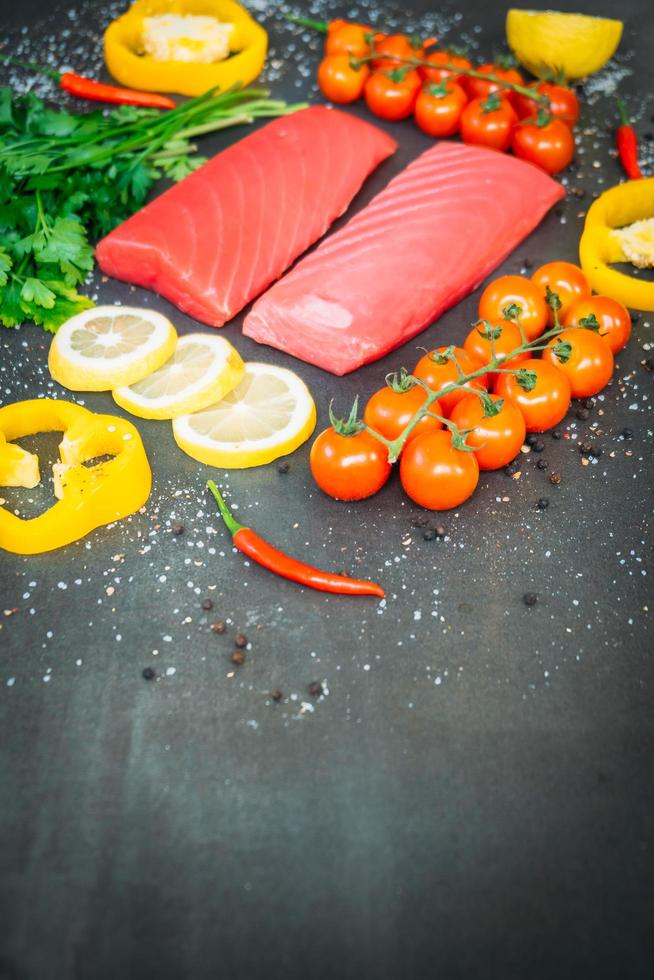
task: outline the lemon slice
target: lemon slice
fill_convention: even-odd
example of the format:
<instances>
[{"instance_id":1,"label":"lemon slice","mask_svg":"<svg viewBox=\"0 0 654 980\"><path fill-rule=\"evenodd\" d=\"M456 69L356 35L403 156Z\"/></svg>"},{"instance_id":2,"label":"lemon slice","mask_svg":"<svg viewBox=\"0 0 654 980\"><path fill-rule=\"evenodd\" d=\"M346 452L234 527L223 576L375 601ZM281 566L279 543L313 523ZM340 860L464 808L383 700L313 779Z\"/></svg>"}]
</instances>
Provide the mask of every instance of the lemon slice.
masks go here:
<instances>
[{"instance_id":1,"label":"lemon slice","mask_svg":"<svg viewBox=\"0 0 654 980\"><path fill-rule=\"evenodd\" d=\"M117 404L133 414L146 419L170 419L182 414L198 411L220 400L240 382L245 370L241 357L231 344L222 337L199 334L189 334L179 339L172 357L151 374L130 386L124 386L113 391L113 397Z\"/></svg>"},{"instance_id":2,"label":"lemon slice","mask_svg":"<svg viewBox=\"0 0 654 980\"><path fill-rule=\"evenodd\" d=\"M57 332L50 347L48 363L51 376L65 387L77 391L103 391L134 383L160 367L173 353L177 337L175 329L170 321L159 313L151 310L124 306L99 306L81 312L64 323Z\"/></svg>"},{"instance_id":3,"label":"lemon slice","mask_svg":"<svg viewBox=\"0 0 654 980\"><path fill-rule=\"evenodd\" d=\"M178 446L191 457L205 464L223 468L244 468L261 465L292 452L310 436L316 425L316 412L313 400L305 384L289 370L261 363L246 363L244 376L238 386L220 401L199 412L180 416L173 421L173 434Z\"/></svg>"},{"instance_id":4,"label":"lemon slice","mask_svg":"<svg viewBox=\"0 0 654 980\"><path fill-rule=\"evenodd\" d=\"M599 71L613 55L621 39L623 25L621 21L579 14L548 11L542 12L527 10L511 9L507 12L506 29L508 43L519 62L533 74L538 75L545 69L560 71L568 79L581 78Z\"/></svg>"}]
</instances>

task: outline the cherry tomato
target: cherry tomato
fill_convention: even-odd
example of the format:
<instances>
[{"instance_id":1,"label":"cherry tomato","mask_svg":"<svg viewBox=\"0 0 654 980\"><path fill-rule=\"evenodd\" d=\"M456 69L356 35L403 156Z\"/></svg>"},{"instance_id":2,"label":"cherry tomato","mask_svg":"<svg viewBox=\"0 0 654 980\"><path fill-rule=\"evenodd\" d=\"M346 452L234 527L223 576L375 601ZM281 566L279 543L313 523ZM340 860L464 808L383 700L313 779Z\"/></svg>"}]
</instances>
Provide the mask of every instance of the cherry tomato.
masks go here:
<instances>
[{"instance_id":1,"label":"cherry tomato","mask_svg":"<svg viewBox=\"0 0 654 980\"><path fill-rule=\"evenodd\" d=\"M387 386L376 392L367 403L364 414L365 423L389 440L397 439L427 399L427 394L420 385L416 385L405 391L399 391ZM442 428L442 423L436 419L425 415L413 430L407 439L405 446L415 438L427 431L435 431ZM439 402L435 400L430 407L431 412L440 414Z\"/></svg>"},{"instance_id":2,"label":"cherry tomato","mask_svg":"<svg viewBox=\"0 0 654 980\"><path fill-rule=\"evenodd\" d=\"M491 282L484 290L480 299L478 312L480 319L485 319L492 323L502 319L505 307L515 304L521 308L520 321L526 337L531 342L543 333L548 321L548 308L542 291L530 280L517 275L505 275Z\"/></svg>"},{"instance_id":3,"label":"cherry tomato","mask_svg":"<svg viewBox=\"0 0 654 980\"><path fill-rule=\"evenodd\" d=\"M438 84L426 84L418 95L414 110L415 121L423 132L435 137L448 137L457 132L462 111L467 101L466 95L462 87L453 81L445 80Z\"/></svg>"},{"instance_id":4,"label":"cherry tomato","mask_svg":"<svg viewBox=\"0 0 654 980\"><path fill-rule=\"evenodd\" d=\"M460 75L443 66L448 63L462 69L469 69L472 67L470 62L466 57L447 51L439 50L427 55L424 60L428 61L434 67L428 67L422 66L419 71L423 78L431 82L438 84L446 78L459 82L463 85L468 82L466 76Z\"/></svg>"},{"instance_id":5,"label":"cherry tomato","mask_svg":"<svg viewBox=\"0 0 654 980\"><path fill-rule=\"evenodd\" d=\"M569 165L574 157L575 143L571 128L561 120L547 117L550 120L541 125L536 119L532 121L525 120L514 127L511 143L512 150L516 156L534 164L552 175L558 173Z\"/></svg>"},{"instance_id":6,"label":"cherry tomato","mask_svg":"<svg viewBox=\"0 0 654 980\"><path fill-rule=\"evenodd\" d=\"M451 433L447 430L424 434L412 441L405 449L400 459L400 477L404 490L411 499L423 507L434 510L444 510L456 507L470 497L476 488L479 477L479 467L474 453L457 449L453 446Z\"/></svg>"},{"instance_id":7,"label":"cherry tomato","mask_svg":"<svg viewBox=\"0 0 654 980\"><path fill-rule=\"evenodd\" d=\"M329 27L325 48L326 56L339 55L347 55L351 58L360 58L370 54L370 43L369 39L373 32L370 26L344 22L334 22L339 26Z\"/></svg>"},{"instance_id":8,"label":"cherry tomato","mask_svg":"<svg viewBox=\"0 0 654 980\"><path fill-rule=\"evenodd\" d=\"M621 303L607 296L596 295L585 299L578 300L568 309L564 321L565 326L586 326L590 329L595 328L595 323L599 324L599 334L608 344L614 354L622 350L630 338L632 326L629 312Z\"/></svg>"},{"instance_id":9,"label":"cherry tomato","mask_svg":"<svg viewBox=\"0 0 654 980\"><path fill-rule=\"evenodd\" d=\"M365 431L349 436L341 435L331 427L323 431L313 443L310 454L310 468L315 481L324 492L336 499L345 500L363 499L376 493L387 481L391 471L386 447L378 440Z\"/></svg>"},{"instance_id":10,"label":"cherry tomato","mask_svg":"<svg viewBox=\"0 0 654 980\"><path fill-rule=\"evenodd\" d=\"M369 109L377 116L384 119L394 121L406 118L412 114L420 85L420 78L416 71L403 68L385 72L373 72L367 80L364 87L364 96Z\"/></svg>"},{"instance_id":11,"label":"cherry tomato","mask_svg":"<svg viewBox=\"0 0 654 980\"><path fill-rule=\"evenodd\" d=\"M467 86L470 97L474 99L482 99L495 92L511 97L515 94L509 89L494 81L472 77L468 77ZM513 68L504 68L496 64L486 63L475 70L485 75L492 74L503 81L524 86L525 82L520 72Z\"/></svg>"},{"instance_id":12,"label":"cherry tomato","mask_svg":"<svg viewBox=\"0 0 654 980\"><path fill-rule=\"evenodd\" d=\"M362 65L358 70L351 66L349 55L332 55L323 59L319 65L317 78L319 86L324 96L332 102L344 104L356 101L362 94L369 72L367 65Z\"/></svg>"},{"instance_id":13,"label":"cherry tomato","mask_svg":"<svg viewBox=\"0 0 654 980\"><path fill-rule=\"evenodd\" d=\"M384 71L402 67L402 62L397 59L408 58L422 59L424 55L423 41L414 37L408 37L402 34L394 35L378 35L374 42L373 53L378 56L374 59L373 64L376 70Z\"/></svg>"},{"instance_id":14,"label":"cherry tomato","mask_svg":"<svg viewBox=\"0 0 654 980\"><path fill-rule=\"evenodd\" d=\"M582 328L573 328L563 331L549 342L542 354L543 362L549 363L565 374L570 383L572 398L585 398L596 394L604 388L612 376L614 364L613 354L607 342L596 332ZM567 349L565 353L557 354L557 350L561 350L563 344Z\"/></svg>"},{"instance_id":15,"label":"cherry tomato","mask_svg":"<svg viewBox=\"0 0 654 980\"><path fill-rule=\"evenodd\" d=\"M496 394L511 401L520 411L525 421L527 432L540 432L556 426L564 417L570 405L571 397L570 382L563 372L547 361L533 358L522 363L517 374L500 374L495 389ZM533 372L536 377L534 386L527 391L521 382L521 376L524 371Z\"/></svg>"},{"instance_id":16,"label":"cherry tomato","mask_svg":"<svg viewBox=\"0 0 654 980\"><path fill-rule=\"evenodd\" d=\"M542 103L518 93L514 93L513 104L520 119L536 116L540 108L546 109L552 117L560 119L572 128L578 120L580 110L578 98L574 91L564 86L546 82L532 82L526 88L534 89L538 94L546 96L549 101L549 108Z\"/></svg>"},{"instance_id":17,"label":"cherry tomato","mask_svg":"<svg viewBox=\"0 0 654 980\"><path fill-rule=\"evenodd\" d=\"M510 145L512 132L517 120L517 116L509 101L493 94L485 98L475 98L467 104L462 113L460 123L461 138L465 143L484 146L501 151L507 150Z\"/></svg>"},{"instance_id":18,"label":"cherry tomato","mask_svg":"<svg viewBox=\"0 0 654 980\"><path fill-rule=\"evenodd\" d=\"M453 410L451 420L462 430L472 429L466 437L467 444L475 448L475 454L480 470L494 470L505 466L515 458L524 442L526 434L526 427L524 419L518 408L510 401L494 394L488 396L497 414L486 416L484 404L478 396L471 395L460 401Z\"/></svg>"},{"instance_id":19,"label":"cherry tomato","mask_svg":"<svg viewBox=\"0 0 654 980\"><path fill-rule=\"evenodd\" d=\"M481 368L483 364L472 357L468 352L458 347L440 347L425 355L420 359L413 372L416 377L422 379L433 391L439 391L459 378L454 358L459 365L463 373L467 375ZM438 413L448 417L457 402L470 394L469 390L463 389L454 389L439 399L440 410ZM484 374L474 379L467 384L469 389L485 390L488 377Z\"/></svg>"},{"instance_id":20,"label":"cherry tomato","mask_svg":"<svg viewBox=\"0 0 654 980\"><path fill-rule=\"evenodd\" d=\"M491 322L481 322L474 326L466 338L463 346L470 356L481 364L489 363L492 359L494 350L496 359L502 362L502 368L515 368L530 357L529 353L525 351L507 360L507 354L521 346L522 340L519 329L514 321L503 319ZM491 388L497 376L497 372L489 372L486 377Z\"/></svg>"},{"instance_id":21,"label":"cherry tomato","mask_svg":"<svg viewBox=\"0 0 654 980\"><path fill-rule=\"evenodd\" d=\"M580 299L590 298L591 290L585 275L577 265L564 261L553 261L538 268L530 278L536 285L544 298L548 287L559 296L561 307L558 311L559 322L563 321L573 303ZM551 326L554 322L553 312L548 307L548 321Z\"/></svg>"}]
</instances>

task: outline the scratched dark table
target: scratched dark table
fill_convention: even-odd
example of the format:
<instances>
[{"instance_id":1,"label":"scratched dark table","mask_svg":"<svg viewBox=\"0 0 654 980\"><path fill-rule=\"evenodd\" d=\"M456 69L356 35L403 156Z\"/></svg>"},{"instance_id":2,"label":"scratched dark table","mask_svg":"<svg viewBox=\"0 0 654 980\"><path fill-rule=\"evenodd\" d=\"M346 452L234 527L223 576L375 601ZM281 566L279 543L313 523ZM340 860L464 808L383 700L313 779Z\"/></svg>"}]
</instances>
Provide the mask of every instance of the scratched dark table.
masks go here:
<instances>
[{"instance_id":1,"label":"scratched dark table","mask_svg":"<svg viewBox=\"0 0 654 980\"><path fill-rule=\"evenodd\" d=\"M274 464L253 471L213 473L176 450L168 423L138 423L151 460L155 487L145 511L52 555L0 557L1 980L180 980L497 978L642 980L654 976L653 755L651 592L651 376L643 367L652 338L652 318L641 314L610 386L584 422L570 411L561 441L544 436L547 470L537 470L535 454L521 456L521 476L485 475L474 498L455 512L427 516L405 498L395 478L370 501L348 506L324 498L310 480L307 445L293 455L285 475ZM621 179L606 121L615 119L611 90L616 83L637 117L646 168L652 167L654 16L648 0L628 0L619 6L626 32L617 59L585 88L578 160L565 177L572 192L499 271L525 271L525 261L575 260L584 213L593 195ZM387 603L323 596L276 578L233 553L203 486L214 476L249 522L294 554L336 570L343 568L384 582ZM121 5L2 2L4 49L91 72L101 72L100 30ZM461 341L476 313L476 292L404 349L342 380L241 338L239 318L224 330L245 357L288 365L311 386L324 427L330 396L344 412L356 393L367 398L391 369L416 362L418 346ZM427 13L428 4L329 7L321 0L292 11L317 16L349 14L467 42L486 59L503 44L504 6L477 2ZM51 382L45 368L48 338L33 325L0 334L0 404L42 395L73 398L96 410L119 412L108 395L73 396ZM254 7L270 33L272 48L266 77L275 95L318 100L313 83L321 42L275 17L273 4ZM371 176L350 214L429 143L409 122L391 128L402 144L396 155ZM182 333L199 327L159 298L96 278L91 290L101 300L148 304L169 314ZM42 492L2 492L26 516L52 502L48 482ZM48 83L7 71L0 78L59 99ZM228 660L236 630L247 633L246 662L237 668ZM446 536L427 541L414 521L426 517L443 525ZM209 155L246 132L234 131L203 143ZM587 440L603 449L584 467L577 443ZM615 3L581 1L587 13L615 14ZM52 462L55 439L33 442ZM209 629L218 617L228 621L224 636ZM529 609L521 597L530 590L540 599ZM558 488L547 480L550 470L562 473Z\"/></svg>"}]
</instances>

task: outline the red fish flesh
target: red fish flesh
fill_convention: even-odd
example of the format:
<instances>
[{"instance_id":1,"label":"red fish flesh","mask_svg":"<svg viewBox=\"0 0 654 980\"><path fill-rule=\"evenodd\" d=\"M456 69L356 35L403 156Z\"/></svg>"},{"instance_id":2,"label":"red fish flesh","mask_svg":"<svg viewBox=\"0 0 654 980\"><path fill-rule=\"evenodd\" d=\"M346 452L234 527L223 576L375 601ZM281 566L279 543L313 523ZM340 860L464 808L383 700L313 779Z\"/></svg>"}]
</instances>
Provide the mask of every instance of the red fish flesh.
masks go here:
<instances>
[{"instance_id":1,"label":"red fish flesh","mask_svg":"<svg viewBox=\"0 0 654 980\"><path fill-rule=\"evenodd\" d=\"M312 107L275 120L232 145L117 227L98 244L96 254L99 266L107 275L157 291L194 318L214 326L222 326L291 265L345 210L369 173L396 149L396 141L376 127L347 113L323 107Z\"/></svg>"},{"instance_id":2,"label":"red fish flesh","mask_svg":"<svg viewBox=\"0 0 654 980\"><path fill-rule=\"evenodd\" d=\"M477 287L539 222L547 211L565 195L562 187L538 168L506 154L453 142L442 142L427 150L387 185L367 206L308 255L256 302L244 323L244 334L340 376L380 357L416 335L453 304Z\"/></svg>"}]
</instances>

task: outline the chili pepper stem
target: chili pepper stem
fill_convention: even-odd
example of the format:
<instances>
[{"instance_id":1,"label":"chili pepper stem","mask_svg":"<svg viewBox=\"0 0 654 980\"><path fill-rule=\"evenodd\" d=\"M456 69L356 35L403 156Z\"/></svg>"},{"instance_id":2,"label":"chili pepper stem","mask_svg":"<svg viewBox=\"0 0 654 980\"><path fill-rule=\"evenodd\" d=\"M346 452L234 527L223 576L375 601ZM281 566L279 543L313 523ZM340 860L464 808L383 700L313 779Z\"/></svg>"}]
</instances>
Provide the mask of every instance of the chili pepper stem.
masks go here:
<instances>
[{"instance_id":1,"label":"chili pepper stem","mask_svg":"<svg viewBox=\"0 0 654 980\"><path fill-rule=\"evenodd\" d=\"M49 77L58 83L61 81L61 73L54 70L29 61L25 61L17 59L12 56L0 53L0 62L22 68Z\"/></svg>"},{"instance_id":2,"label":"chili pepper stem","mask_svg":"<svg viewBox=\"0 0 654 980\"><path fill-rule=\"evenodd\" d=\"M615 101L617 106L621 124L629 126L630 122L626 109L624 102L620 97L616 96Z\"/></svg>"},{"instance_id":3,"label":"chili pepper stem","mask_svg":"<svg viewBox=\"0 0 654 980\"><path fill-rule=\"evenodd\" d=\"M210 480L207 483L207 488L211 493L215 499L219 509L222 519L233 537L239 531L244 529L243 525L236 521L224 500L214 481Z\"/></svg>"},{"instance_id":4,"label":"chili pepper stem","mask_svg":"<svg viewBox=\"0 0 654 980\"><path fill-rule=\"evenodd\" d=\"M297 25L309 28L320 33L326 34L328 30L328 23L324 21L320 21L308 18L290 15L285 15L286 20Z\"/></svg>"}]
</instances>

